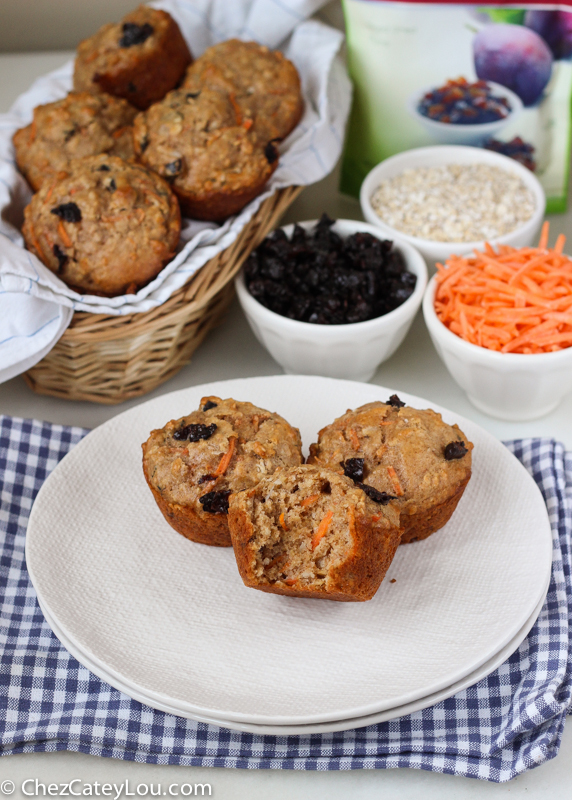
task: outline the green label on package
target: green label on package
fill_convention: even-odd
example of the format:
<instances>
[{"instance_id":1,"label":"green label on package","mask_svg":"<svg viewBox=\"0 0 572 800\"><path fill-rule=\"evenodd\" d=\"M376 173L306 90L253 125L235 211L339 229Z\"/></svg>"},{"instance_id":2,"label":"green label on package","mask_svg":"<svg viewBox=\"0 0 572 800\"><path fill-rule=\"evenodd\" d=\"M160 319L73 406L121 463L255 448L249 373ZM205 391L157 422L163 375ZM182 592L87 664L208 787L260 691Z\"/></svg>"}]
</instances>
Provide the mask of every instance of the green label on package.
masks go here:
<instances>
[{"instance_id":1,"label":"green label on package","mask_svg":"<svg viewBox=\"0 0 572 800\"><path fill-rule=\"evenodd\" d=\"M570 148L572 80L572 9L554 5L512 7L398 2L379 0L343 0L346 23L349 69L356 88L342 166L341 191L357 196L364 177L380 161L404 150L434 144L454 144L488 148L517 160L536 173L547 195L547 213L566 210Z\"/></svg>"}]
</instances>

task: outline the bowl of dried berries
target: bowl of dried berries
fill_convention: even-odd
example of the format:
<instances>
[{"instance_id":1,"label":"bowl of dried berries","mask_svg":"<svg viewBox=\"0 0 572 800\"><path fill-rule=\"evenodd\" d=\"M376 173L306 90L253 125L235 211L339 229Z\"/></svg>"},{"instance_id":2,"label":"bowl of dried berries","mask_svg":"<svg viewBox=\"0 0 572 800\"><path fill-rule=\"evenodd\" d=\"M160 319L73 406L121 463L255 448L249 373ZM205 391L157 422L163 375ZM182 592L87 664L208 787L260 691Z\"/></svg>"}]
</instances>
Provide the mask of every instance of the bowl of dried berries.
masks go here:
<instances>
[{"instance_id":1,"label":"bowl of dried berries","mask_svg":"<svg viewBox=\"0 0 572 800\"><path fill-rule=\"evenodd\" d=\"M360 201L364 217L387 238L399 237L420 251L430 267L439 262L444 263L451 255L461 255L483 248L485 241L517 247L528 246L537 240L546 207L546 199L541 184L532 172L514 159L486 149L456 145L437 145L406 151L385 160L372 169L361 184Z\"/></svg>"},{"instance_id":2,"label":"bowl of dried berries","mask_svg":"<svg viewBox=\"0 0 572 800\"><path fill-rule=\"evenodd\" d=\"M288 374L311 374L364 381L372 377L378 365L390 357L402 342L421 303L427 280L427 270L423 258L413 247L399 239L385 241L374 226L354 220L331 220L325 215L318 221L303 222L277 229L251 254L236 282L237 295L254 334Z\"/></svg>"},{"instance_id":3,"label":"bowl of dried berries","mask_svg":"<svg viewBox=\"0 0 572 800\"><path fill-rule=\"evenodd\" d=\"M486 140L498 135L504 127L519 115L523 107L521 99L508 88L496 83L479 80L471 83L464 78L453 79L440 86L416 92L409 98L408 107L410 113L425 130L437 141L442 144L477 145L483 144Z\"/></svg>"}]
</instances>

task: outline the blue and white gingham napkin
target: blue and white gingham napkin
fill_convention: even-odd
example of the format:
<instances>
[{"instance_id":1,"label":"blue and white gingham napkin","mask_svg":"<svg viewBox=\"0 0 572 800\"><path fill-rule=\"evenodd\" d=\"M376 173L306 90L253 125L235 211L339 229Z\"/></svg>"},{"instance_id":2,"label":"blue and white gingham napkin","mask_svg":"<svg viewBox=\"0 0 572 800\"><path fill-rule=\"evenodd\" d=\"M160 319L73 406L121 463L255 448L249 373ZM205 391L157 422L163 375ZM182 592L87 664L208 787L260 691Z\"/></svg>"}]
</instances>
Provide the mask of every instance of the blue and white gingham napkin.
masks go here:
<instances>
[{"instance_id":1,"label":"blue and white gingham napkin","mask_svg":"<svg viewBox=\"0 0 572 800\"><path fill-rule=\"evenodd\" d=\"M58 462L87 432L83 429L0 416L0 754L64 750L150 763L229 767L315 770L416 768L502 782L557 755L567 712L572 711L572 453L565 453L561 444L536 438L506 443L533 476L545 497L553 529L553 572L547 599L537 622L518 650L497 670L473 686L432 707L392 721L355 730L302 737L257 736L195 722L150 709L104 683L70 656L52 633L39 608L24 562L25 531L32 503L42 483Z\"/></svg>"}]
</instances>

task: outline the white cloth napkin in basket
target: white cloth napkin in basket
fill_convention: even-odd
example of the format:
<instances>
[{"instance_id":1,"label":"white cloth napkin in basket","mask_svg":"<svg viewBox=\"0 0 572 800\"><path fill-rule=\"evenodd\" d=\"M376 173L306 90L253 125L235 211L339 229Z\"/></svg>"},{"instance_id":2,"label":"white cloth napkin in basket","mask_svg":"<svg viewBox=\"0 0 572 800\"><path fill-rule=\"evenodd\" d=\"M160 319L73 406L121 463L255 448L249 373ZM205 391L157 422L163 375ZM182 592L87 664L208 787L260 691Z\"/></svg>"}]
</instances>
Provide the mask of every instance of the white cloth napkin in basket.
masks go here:
<instances>
[{"instance_id":1,"label":"white cloth napkin in basket","mask_svg":"<svg viewBox=\"0 0 572 800\"><path fill-rule=\"evenodd\" d=\"M340 155L351 96L351 85L339 56L343 34L317 21L306 19L326 0L196 0L164 0L152 4L169 12L177 21L195 58L212 44L234 37L256 41L281 50L294 62L300 74L305 102L305 111L301 122L281 146L280 163L262 194L246 206L241 213L219 225L184 219L179 252L157 277L135 294L109 298L79 294L68 287L33 255L24 249L20 229L24 208L31 196L28 186L16 169L12 139L14 132L30 122L34 107L65 96L72 87L73 61L37 80L14 104L9 113L0 116L0 383L36 364L53 346L69 324L73 311L122 315L147 311L164 302L204 264L232 243L260 206L261 202L280 188L317 182L331 171Z\"/></svg>"}]
</instances>

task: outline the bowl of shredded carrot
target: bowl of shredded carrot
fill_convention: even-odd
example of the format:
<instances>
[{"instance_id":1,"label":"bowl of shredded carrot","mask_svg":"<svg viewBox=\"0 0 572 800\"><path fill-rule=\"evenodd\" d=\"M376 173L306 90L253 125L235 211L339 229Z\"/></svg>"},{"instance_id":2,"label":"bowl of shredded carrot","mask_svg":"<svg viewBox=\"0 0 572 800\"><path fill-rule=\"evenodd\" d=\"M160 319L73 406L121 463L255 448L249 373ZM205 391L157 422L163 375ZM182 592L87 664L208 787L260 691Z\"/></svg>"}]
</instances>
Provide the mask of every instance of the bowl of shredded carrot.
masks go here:
<instances>
[{"instance_id":1,"label":"bowl of shredded carrot","mask_svg":"<svg viewBox=\"0 0 572 800\"><path fill-rule=\"evenodd\" d=\"M565 236L559 235L554 246L548 248L549 224L544 223L538 247L485 246L471 255L449 257L445 264L437 264L437 273L429 283L423 302L424 317L434 345L454 379L467 393L472 403L487 414L507 420L523 420L537 418L551 412L572 389L572 259L564 254Z\"/></svg>"}]
</instances>

